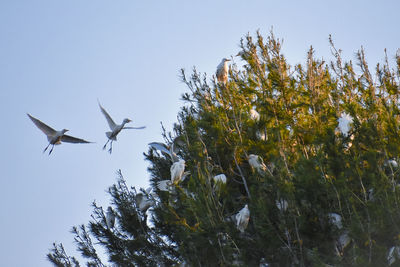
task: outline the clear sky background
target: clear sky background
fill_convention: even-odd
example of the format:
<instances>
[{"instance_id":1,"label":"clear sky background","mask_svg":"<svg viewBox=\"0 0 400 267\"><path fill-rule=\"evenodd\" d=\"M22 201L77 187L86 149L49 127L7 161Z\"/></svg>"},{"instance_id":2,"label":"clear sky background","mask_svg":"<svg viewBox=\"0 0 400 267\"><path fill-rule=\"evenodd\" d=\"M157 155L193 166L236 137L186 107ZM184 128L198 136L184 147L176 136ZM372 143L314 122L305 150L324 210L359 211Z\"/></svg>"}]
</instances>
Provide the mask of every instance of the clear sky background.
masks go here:
<instances>
[{"instance_id":1,"label":"clear sky background","mask_svg":"<svg viewBox=\"0 0 400 267\"><path fill-rule=\"evenodd\" d=\"M170 130L182 103L180 96L187 90L179 78L179 68L185 68L189 74L193 66L211 76L222 58L238 54L240 41L248 32L254 36L258 29L265 37L272 26L276 36L284 39L283 52L291 64L303 63L310 44L316 49L316 55L327 60L331 58L328 37L331 33L337 47L342 49L344 58L355 60L354 53L363 45L371 67L384 58L384 47L392 60L400 43L398 12L400 8L399 1L302 1L139 1L71 0L67 1L41 0L0 1L0 110L2 125L0 133L1 147L0 160L1 176L0 256L0 266L51 266L45 256L53 242L63 242L68 253L76 255L71 226L89 222L91 211L90 203L94 200L105 207L110 203L106 189L116 181L116 170L121 169L129 185L139 188L148 186L147 164L142 153L147 151L149 142L162 141L160 121ZM96 142L95 144L65 144L56 147L50 156L41 152L47 144L45 136L26 116L27 112L58 130L67 127L70 135ZM97 98L118 124L126 117L133 119L132 126L147 125L145 130L127 130L121 133L111 155L101 149L106 140L107 124L97 105Z\"/></svg>"}]
</instances>

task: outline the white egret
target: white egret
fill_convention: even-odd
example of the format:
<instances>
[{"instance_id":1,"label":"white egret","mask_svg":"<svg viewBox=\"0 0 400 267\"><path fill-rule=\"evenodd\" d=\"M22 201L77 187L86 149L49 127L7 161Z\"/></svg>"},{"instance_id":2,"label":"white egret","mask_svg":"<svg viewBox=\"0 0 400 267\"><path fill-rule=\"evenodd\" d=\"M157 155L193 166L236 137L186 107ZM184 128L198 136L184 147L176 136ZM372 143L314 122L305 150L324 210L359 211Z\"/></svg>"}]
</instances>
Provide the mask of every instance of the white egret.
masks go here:
<instances>
[{"instance_id":1,"label":"white egret","mask_svg":"<svg viewBox=\"0 0 400 267\"><path fill-rule=\"evenodd\" d=\"M213 179L215 183L219 183L226 184L227 178L225 174L221 174L214 176Z\"/></svg>"},{"instance_id":2,"label":"white egret","mask_svg":"<svg viewBox=\"0 0 400 267\"><path fill-rule=\"evenodd\" d=\"M109 153L112 153L112 142L117 140L117 136L122 129L144 129L145 127L146 126L138 127L125 127L125 124L131 122L131 120L127 118L123 120L122 124L116 124L111 117L107 112L101 105L102 104L98 103L101 111L105 117L111 130L112 131L106 132L106 135L108 139L104 146L103 147L103 151L106 147L107 145L111 140L109 151Z\"/></svg>"},{"instance_id":3,"label":"white egret","mask_svg":"<svg viewBox=\"0 0 400 267\"><path fill-rule=\"evenodd\" d=\"M55 145L58 145L62 143L60 142L75 143L91 143L91 142L78 138L70 136L64 134L69 130L65 129L62 130L58 131L57 131L47 125L41 121L35 118L29 114L27 114L28 116L39 129L47 136L47 141L48 139L49 143L43 151L43 153L47 150L50 145L52 145L52 147L50 151L49 150L49 155L51 154L53 150Z\"/></svg>"},{"instance_id":4,"label":"white egret","mask_svg":"<svg viewBox=\"0 0 400 267\"><path fill-rule=\"evenodd\" d=\"M344 250L349 244L350 244L351 240L349 236L347 231L341 234L336 242L336 254L339 256L343 256Z\"/></svg>"},{"instance_id":5,"label":"white egret","mask_svg":"<svg viewBox=\"0 0 400 267\"><path fill-rule=\"evenodd\" d=\"M223 58L220 64L217 66L216 75L218 82L220 82L224 84L226 84L228 80L228 74L229 70L228 61L230 61L230 59Z\"/></svg>"},{"instance_id":6,"label":"white egret","mask_svg":"<svg viewBox=\"0 0 400 267\"><path fill-rule=\"evenodd\" d=\"M345 136L347 136L350 130L350 125L353 121L353 118L348 114L342 111L341 116L338 120L339 125L338 126L339 129L341 133Z\"/></svg>"},{"instance_id":7,"label":"white egret","mask_svg":"<svg viewBox=\"0 0 400 267\"><path fill-rule=\"evenodd\" d=\"M259 121L260 119L260 115L255 109L251 109L250 112L250 118L256 121Z\"/></svg>"},{"instance_id":8,"label":"white egret","mask_svg":"<svg viewBox=\"0 0 400 267\"><path fill-rule=\"evenodd\" d=\"M288 202L284 199L278 199L280 200L276 200L276 204L277 208L281 211L286 211L288 207Z\"/></svg>"},{"instance_id":9,"label":"white egret","mask_svg":"<svg viewBox=\"0 0 400 267\"><path fill-rule=\"evenodd\" d=\"M108 228L111 229L114 227L115 221L115 215L113 209L109 206L106 213L106 223Z\"/></svg>"},{"instance_id":10,"label":"white egret","mask_svg":"<svg viewBox=\"0 0 400 267\"><path fill-rule=\"evenodd\" d=\"M177 162L173 163L170 169L171 175L171 181L174 183L179 183L182 178L184 172L185 164L185 160L181 159Z\"/></svg>"},{"instance_id":11,"label":"white egret","mask_svg":"<svg viewBox=\"0 0 400 267\"><path fill-rule=\"evenodd\" d=\"M386 163L383 165L388 166L389 166L393 168L397 168L398 167L398 163L395 161L397 160L391 159L384 162Z\"/></svg>"},{"instance_id":12,"label":"white egret","mask_svg":"<svg viewBox=\"0 0 400 267\"><path fill-rule=\"evenodd\" d=\"M262 160L259 156L254 154L250 154L248 157L248 161L251 167L255 169L260 172L263 172L267 170L267 168L263 161Z\"/></svg>"},{"instance_id":13,"label":"white egret","mask_svg":"<svg viewBox=\"0 0 400 267\"><path fill-rule=\"evenodd\" d=\"M235 218L236 220L236 225L238 230L243 233L244 231L247 227L249 220L250 216L250 212L248 208L248 207L247 203L237 214Z\"/></svg>"},{"instance_id":14,"label":"white egret","mask_svg":"<svg viewBox=\"0 0 400 267\"><path fill-rule=\"evenodd\" d=\"M388 264L389 266L393 264L397 259L400 259L400 247L398 246L394 246L389 249L388 257L387 255Z\"/></svg>"},{"instance_id":15,"label":"white egret","mask_svg":"<svg viewBox=\"0 0 400 267\"><path fill-rule=\"evenodd\" d=\"M328 216L329 222L334 225L339 229L341 229L343 227L342 222L342 218L339 214L335 213L329 213Z\"/></svg>"},{"instance_id":16,"label":"white egret","mask_svg":"<svg viewBox=\"0 0 400 267\"><path fill-rule=\"evenodd\" d=\"M136 202L138 207L142 212L146 212L151 206L155 204L154 200L149 197L150 191L151 193L151 188L149 188L145 190L146 194L141 193L141 192L136 194L135 197Z\"/></svg>"},{"instance_id":17,"label":"white egret","mask_svg":"<svg viewBox=\"0 0 400 267\"><path fill-rule=\"evenodd\" d=\"M163 180L158 182L157 183L157 188L161 191L166 191L170 192L171 190L172 183L171 180Z\"/></svg>"},{"instance_id":18,"label":"white egret","mask_svg":"<svg viewBox=\"0 0 400 267\"><path fill-rule=\"evenodd\" d=\"M147 144L153 148L153 149L158 150L170 156L171 160L174 162L180 161L176 154L174 150L174 143L171 144L171 146L168 146L163 143L157 142L150 142L152 143Z\"/></svg>"}]
</instances>

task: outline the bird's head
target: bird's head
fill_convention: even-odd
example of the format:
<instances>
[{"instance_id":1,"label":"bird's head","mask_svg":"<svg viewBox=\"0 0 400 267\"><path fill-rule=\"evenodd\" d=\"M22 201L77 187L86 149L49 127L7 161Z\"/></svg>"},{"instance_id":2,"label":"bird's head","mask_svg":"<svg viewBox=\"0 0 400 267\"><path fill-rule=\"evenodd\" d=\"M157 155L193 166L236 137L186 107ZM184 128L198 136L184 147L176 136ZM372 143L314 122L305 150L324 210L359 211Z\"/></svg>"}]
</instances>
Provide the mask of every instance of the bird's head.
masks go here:
<instances>
[{"instance_id":1,"label":"bird's head","mask_svg":"<svg viewBox=\"0 0 400 267\"><path fill-rule=\"evenodd\" d=\"M131 122L133 120L131 120L127 118L126 117L123 121L124 124Z\"/></svg>"},{"instance_id":2,"label":"bird's head","mask_svg":"<svg viewBox=\"0 0 400 267\"><path fill-rule=\"evenodd\" d=\"M64 129L61 131L63 135L65 133L70 130L67 129Z\"/></svg>"},{"instance_id":3,"label":"bird's head","mask_svg":"<svg viewBox=\"0 0 400 267\"><path fill-rule=\"evenodd\" d=\"M230 59L224 58L222 60L223 62L232 61Z\"/></svg>"}]
</instances>

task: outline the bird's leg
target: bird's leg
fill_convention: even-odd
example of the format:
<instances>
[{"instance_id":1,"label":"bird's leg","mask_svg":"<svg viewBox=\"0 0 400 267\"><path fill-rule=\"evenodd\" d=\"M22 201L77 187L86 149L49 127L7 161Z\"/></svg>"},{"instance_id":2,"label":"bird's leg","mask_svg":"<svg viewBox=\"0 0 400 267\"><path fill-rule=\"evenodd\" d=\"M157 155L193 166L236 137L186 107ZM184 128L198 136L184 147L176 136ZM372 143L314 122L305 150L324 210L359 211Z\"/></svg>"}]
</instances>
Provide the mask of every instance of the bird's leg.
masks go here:
<instances>
[{"instance_id":1,"label":"bird's leg","mask_svg":"<svg viewBox=\"0 0 400 267\"><path fill-rule=\"evenodd\" d=\"M110 149L108 151L111 155L112 152L112 142L113 142L111 139L110 145Z\"/></svg>"},{"instance_id":2,"label":"bird's leg","mask_svg":"<svg viewBox=\"0 0 400 267\"><path fill-rule=\"evenodd\" d=\"M54 148L54 146L53 144L51 149L52 150L50 150L48 155L50 155L52 152Z\"/></svg>"},{"instance_id":3,"label":"bird's leg","mask_svg":"<svg viewBox=\"0 0 400 267\"><path fill-rule=\"evenodd\" d=\"M107 145L110 140L109 138L103 147L103 150L105 150Z\"/></svg>"},{"instance_id":4,"label":"bird's leg","mask_svg":"<svg viewBox=\"0 0 400 267\"><path fill-rule=\"evenodd\" d=\"M43 151L43 153L47 150L50 145L50 142Z\"/></svg>"}]
</instances>

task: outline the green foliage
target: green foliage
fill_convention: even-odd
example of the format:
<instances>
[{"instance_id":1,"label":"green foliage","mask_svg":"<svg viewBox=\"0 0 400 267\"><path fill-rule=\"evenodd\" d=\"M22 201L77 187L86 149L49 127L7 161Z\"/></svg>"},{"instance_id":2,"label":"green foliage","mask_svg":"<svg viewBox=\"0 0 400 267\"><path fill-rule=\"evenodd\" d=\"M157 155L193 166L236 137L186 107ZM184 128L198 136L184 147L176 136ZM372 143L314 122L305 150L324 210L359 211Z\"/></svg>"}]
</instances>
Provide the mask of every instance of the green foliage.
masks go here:
<instances>
[{"instance_id":1,"label":"green foliage","mask_svg":"<svg viewBox=\"0 0 400 267\"><path fill-rule=\"evenodd\" d=\"M387 58L382 66L377 64L375 78L371 75L362 48L357 54L357 72L351 62L344 62L330 39L334 60L329 63L316 59L312 48L308 51L306 64L290 67L281 51L282 42L272 34L265 39L258 33L255 41L250 35L241 41L240 55L244 67L232 63L227 84L220 84L194 70L189 78L182 69L182 80L190 90L182 96L185 103L180 112L172 133L162 132L165 142L176 149L178 157L184 159L189 173L183 181L172 185L170 191L160 191L157 186L160 181L170 179L171 158L151 148L145 156L150 163L151 184L154 194L143 193L155 203L147 213L140 210L136 199L137 191L127 188L121 174L118 183L110 188L113 204L116 208L117 220L115 229L108 229L102 208L94 205L93 219L88 225L89 231L83 226L74 229L79 252L90 260L88 265L103 266L90 240L90 234L106 249L109 262L122 266L167 266L185 264L192 266L258 266L262 260L272 266L383 266L388 264L388 252L391 247L400 245L399 172L398 163L400 148L399 127L400 123L399 92L400 56L395 70L390 69ZM47 256L56 266L74 266L62 247L55 246ZM236 228L235 215L246 203L250 208L250 222L243 234ZM249 165L248 157L251 153L263 158L265 168L258 169ZM347 113L352 122L348 133L341 131L338 123ZM224 173L228 184L215 184L213 176ZM332 220L333 215L341 216L341 226L337 226ZM259 119L250 116L253 108L260 114ZM341 247L339 240L348 239Z\"/></svg>"}]
</instances>

